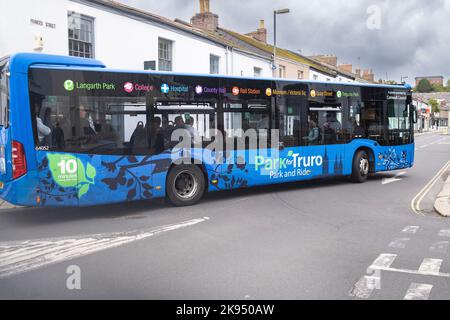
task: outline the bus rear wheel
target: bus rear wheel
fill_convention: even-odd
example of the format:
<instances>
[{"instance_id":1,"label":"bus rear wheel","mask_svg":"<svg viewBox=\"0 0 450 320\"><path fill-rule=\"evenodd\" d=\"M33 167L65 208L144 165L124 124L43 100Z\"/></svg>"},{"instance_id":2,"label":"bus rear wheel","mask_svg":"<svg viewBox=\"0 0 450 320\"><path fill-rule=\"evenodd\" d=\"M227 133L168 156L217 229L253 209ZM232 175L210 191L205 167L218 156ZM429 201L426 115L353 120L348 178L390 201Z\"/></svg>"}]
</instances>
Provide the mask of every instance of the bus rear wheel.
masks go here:
<instances>
[{"instance_id":1,"label":"bus rear wheel","mask_svg":"<svg viewBox=\"0 0 450 320\"><path fill-rule=\"evenodd\" d=\"M166 192L167 197L171 204L175 206L188 206L196 204L203 196L205 189L205 179L202 171L198 166L192 165L180 165L172 168L167 177Z\"/></svg>"},{"instance_id":2,"label":"bus rear wheel","mask_svg":"<svg viewBox=\"0 0 450 320\"><path fill-rule=\"evenodd\" d=\"M355 155L353 160L352 171L351 180L356 183L362 183L366 181L369 175L370 171L370 163L369 156L367 152L363 150L359 150Z\"/></svg>"}]
</instances>

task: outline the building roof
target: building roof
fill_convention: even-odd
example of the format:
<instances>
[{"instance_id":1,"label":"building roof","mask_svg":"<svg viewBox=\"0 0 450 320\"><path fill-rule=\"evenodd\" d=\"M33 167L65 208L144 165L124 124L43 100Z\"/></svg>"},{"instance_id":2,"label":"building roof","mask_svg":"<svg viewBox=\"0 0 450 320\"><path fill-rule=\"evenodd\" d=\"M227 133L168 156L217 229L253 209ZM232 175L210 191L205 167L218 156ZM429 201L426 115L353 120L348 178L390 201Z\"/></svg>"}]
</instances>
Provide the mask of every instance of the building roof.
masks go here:
<instances>
[{"instance_id":1,"label":"building roof","mask_svg":"<svg viewBox=\"0 0 450 320\"><path fill-rule=\"evenodd\" d=\"M215 31L210 31L198 28L189 23L178 19L173 20L133 7L129 6L113 0L70 0L88 5L96 5L114 10L114 12L135 18L163 25L169 28L178 30L223 46L232 48L241 52L271 61L274 47L271 45L257 40L248 35L244 35L234 31L228 30L223 28L219 28ZM333 66L285 49L277 47L277 57L286 59L309 66L311 68L334 77L340 74L357 80L361 82L368 82L352 74L346 73Z\"/></svg>"},{"instance_id":2,"label":"building roof","mask_svg":"<svg viewBox=\"0 0 450 320\"><path fill-rule=\"evenodd\" d=\"M249 51L239 45L219 36L215 36L214 34L205 32L201 29L195 28L191 25L180 20L172 20L137 8L125 5L116 1L110 0L70 0L73 1L88 5L95 5L110 9L117 13L146 21L156 23L167 27L171 29L175 29L217 44L224 46L234 47L236 49L250 55L257 55L255 52ZM259 57L265 59L266 57L260 55Z\"/></svg>"},{"instance_id":3,"label":"building roof","mask_svg":"<svg viewBox=\"0 0 450 320\"><path fill-rule=\"evenodd\" d=\"M428 79L433 78L444 79L444 77L442 76L422 76L414 78L417 80L418 79Z\"/></svg>"},{"instance_id":4,"label":"building roof","mask_svg":"<svg viewBox=\"0 0 450 320\"><path fill-rule=\"evenodd\" d=\"M337 75L335 71L314 60L309 58L285 49L277 47L277 56L283 58L287 59L303 64L307 65L317 70L334 76ZM274 46L257 40L250 36L241 34L227 29L219 28L219 29L228 34L262 51L272 55Z\"/></svg>"}]
</instances>

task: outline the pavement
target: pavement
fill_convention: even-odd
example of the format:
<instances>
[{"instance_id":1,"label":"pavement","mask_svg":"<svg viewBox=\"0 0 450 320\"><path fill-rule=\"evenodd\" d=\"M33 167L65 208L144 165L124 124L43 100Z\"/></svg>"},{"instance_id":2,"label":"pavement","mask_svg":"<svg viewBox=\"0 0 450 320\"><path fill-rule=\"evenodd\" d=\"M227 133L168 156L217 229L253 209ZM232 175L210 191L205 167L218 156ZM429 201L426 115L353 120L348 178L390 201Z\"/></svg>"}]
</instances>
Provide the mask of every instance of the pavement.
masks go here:
<instances>
[{"instance_id":1,"label":"pavement","mask_svg":"<svg viewBox=\"0 0 450 320\"><path fill-rule=\"evenodd\" d=\"M438 195L435 202L434 207L437 212L441 215L445 217L450 217L450 176L449 176L446 181L442 189L442 190Z\"/></svg>"},{"instance_id":2,"label":"pavement","mask_svg":"<svg viewBox=\"0 0 450 320\"><path fill-rule=\"evenodd\" d=\"M373 175L365 184L354 184L343 178L304 182L209 194L196 206L185 208L168 207L159 201L148 201L87 208L18 208L0 211L0 299L189 299L198 300L219 299L232 300L299 299L380 300L419 299L450 300L450 220L437 214L434 209L434 202L447 179L450 156L450 136L432 133L416 137L415 168Z\"/></svg>"},{"instance_id":3,"label":"pavement","mask_svg":"<svg viewBox=\"0 0 450 320\"><path fill-rule=\"evenodd\" d=\"M18 206L16 206L7 202L7 201L0 199L0 210L7 209L11 209L18 208Z\"/></svg>"}]
</instances>

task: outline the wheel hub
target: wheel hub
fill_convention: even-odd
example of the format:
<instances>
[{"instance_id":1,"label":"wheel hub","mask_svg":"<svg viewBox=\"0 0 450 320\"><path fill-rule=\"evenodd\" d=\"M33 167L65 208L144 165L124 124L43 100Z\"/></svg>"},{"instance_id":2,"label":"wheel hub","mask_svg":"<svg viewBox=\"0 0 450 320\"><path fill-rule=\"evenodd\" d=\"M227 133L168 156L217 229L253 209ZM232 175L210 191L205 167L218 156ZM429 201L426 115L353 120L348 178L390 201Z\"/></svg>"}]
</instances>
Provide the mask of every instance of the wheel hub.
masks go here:
<instances>
[{"instance_id":1,"label":"wheel hub","mask_svg":"<svg viewBox=\"0 0 450 320\"><path fill-rule=\"evenodd\" d=\"M178 174L174 180L174 189L179 197L185 199L191 198L197 191L198 187L198 183L194 175L191 173L187 171L183 171Z\"/></svg>"}]
</instances>

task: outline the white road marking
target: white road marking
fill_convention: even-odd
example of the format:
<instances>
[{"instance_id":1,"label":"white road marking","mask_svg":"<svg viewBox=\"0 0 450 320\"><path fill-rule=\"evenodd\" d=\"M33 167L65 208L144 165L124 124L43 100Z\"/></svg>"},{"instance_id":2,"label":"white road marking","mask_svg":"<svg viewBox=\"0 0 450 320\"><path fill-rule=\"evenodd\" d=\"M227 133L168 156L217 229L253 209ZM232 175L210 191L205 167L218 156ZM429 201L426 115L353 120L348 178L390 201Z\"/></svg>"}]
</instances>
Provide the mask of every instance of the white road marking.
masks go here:
<instances>
[{"instance_id":1,"label":"white road marking","mask_svg":"<svg viewBox=\"0 0 450 320\"><path fill-rule=\"evenodd\" d=\"M434 285L426 284L412 283L409 288L404 298L404 300L428 300L431 291Z\"/></svg>"},{"instance_id":2,"label":"white road marking","mask_svg":"<svg viewBox=\"0 0 450 320\"><path fill-rule=\"evenodd\" d=\"M51 264L77 258L97 252L124 245L135 241L142 240L163 233L195 225L202 222L209 220L208 216L203 218L194 219L175 224L157 227L149 230L139 230L127 232L103 234L83 236L72 238L60 238L37 240L31 240L0 243L0 278L7 277L39 268Z\"/></svg>"},{"instance_id":3,"label":"white road marking","mask_svg":"<svg viewBox=\"0 0 450 320\"><path fill-rule=\"evenodd\" d=\"M403 249L405 248L408 241L410 241L410 238L398 238L400 239L396 239L389 244L389 247L394 248Z\"/></svg>"},{"instance_id":4,"label":"white road marking","mask_svg":"<svg viewBox=\"0 0 450 320\"><path fill-rule=\"evenodd\" d=\"M446 138L445 136L444 138L442 138L431 143L429 144L432 145L439 144L447 139Z\"/></svg>"},{"instance_id":5,"label":"white road marking","mask_svg":"<svg viewBox=\"0 0 450 320\"><path fill-rule=\"evenodd\" d=\"M422 190L420 190L418 194L412 199L411 203L411 207L414 212L419 215L424 215L421 211L420 206L421 202L425 196L439 179L446 171L450 166L450 161L448 161L438 172L425 186Z\"/></svg>"},{"instance_id":6,"label":"white road marking","mask_svg":"<svg viewBox=\"0 0 450 320\"><path fill-rule=\"evenodd\" d=\"M430 252L436 253L440 253L445 254L447 253L450 242L448 241L441 241L433 244L429 249Z\"/></svg>"},{"instance_id":7,"label":"white road marking","mask_svg":"<svg viewBox=\"0 0 450 320\"><path fill-rule=\"evenodd\" d=\"M418 275L426 275L450 278L450 273L443 273L439 272L440 266L443 260L435 259L424 259L421 266L418 270L414 270L394 268L390 267L397 255L393 254L381 254L368 269L373 270L377 270L402 273Z\"/></svg>"},{"instance_id":8,"label":"white road marking","mask_svg":"<svg viewBox=\"0 0 450 320\"><path fill-rule=\"evenodd\" d=\"M394 177L390 178L383 178L382 181L382 185L384 185L400 181L403 180L400 178L408 172L405 171L397 173Z\"/></svg>"},{"instance_id":9,"label":"white road marking","mask_svg":"<svg viewBox=\"0 0 450 320\"><path fill-rule=\"evenodd\" d=\"M425 258L419 268L419 273L427 275L438 275L441 267L442 261L441 259L435 259Z\"/></svg>"},{"instance_id":10,"label":"white road marking","mask_svg":"<svg viewBox=\"0 0 450 320\"><path fill-rule=\"evenodd\" d=\"M450 237L450 229L442 229L444 230L440 230L440 233L439 231L438 236L443 237Z\"/></svg>"},{"instance_id":11,"label":"white road marking","mask_svg":"<svg viewBox=\"0 0 450 320\"><path fill-rule=\"evenodd\" d=\"M417 231L421 228L418 226L409 226L405 227L402 231L402 233L414 234L418 232Z\"/></svg>"},{"instance_id":12,"label":"white road marking","mask_svg":"<svg viewBox=\"0 0 450 320\"><path fill-rule=\"evenodd\" d=\"M369 268L370 269L376 269L389 268L392 264L396 258L398 256L395 254L380 254L377 258L372 264Z\"/></svg>"},{"instance_id":13,"label":"white road marking","mask_svg":"<svg viewBox=\"0 0 450 320\"><path fill-rule=\"evenodd\" d=\"M368 299L376 288L376 282L374 278L369 276L363 276L352 288L349 293L350 296L356 297L362 299Z\"/></svg>"}]
</instances>

